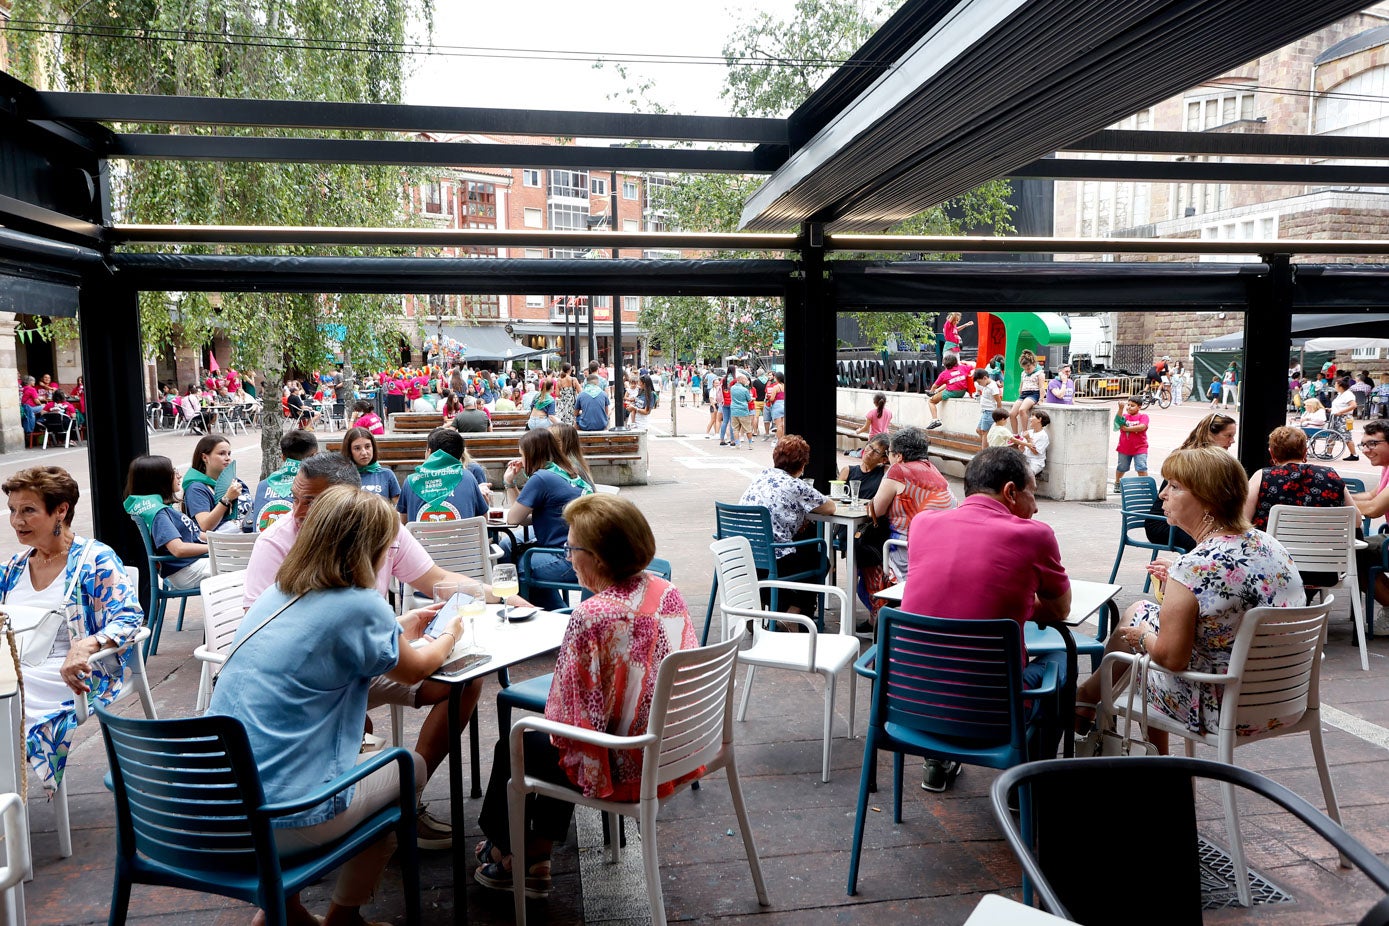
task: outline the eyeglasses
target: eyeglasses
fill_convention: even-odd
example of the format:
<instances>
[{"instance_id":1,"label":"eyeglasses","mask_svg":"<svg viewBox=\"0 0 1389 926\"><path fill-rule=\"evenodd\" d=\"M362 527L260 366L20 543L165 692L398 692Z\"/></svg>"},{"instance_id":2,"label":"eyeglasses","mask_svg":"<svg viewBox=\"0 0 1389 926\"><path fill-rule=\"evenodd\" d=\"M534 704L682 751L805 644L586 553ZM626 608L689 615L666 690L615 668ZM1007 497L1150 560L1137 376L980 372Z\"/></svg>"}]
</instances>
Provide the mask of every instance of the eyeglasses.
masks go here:
<instances>
[{"instance_id":1,"label":"eyeglasses","mask_svg":"<svg viewBox=\"0 0 1389 926\"><path fill-rule=\"evenodd\" d=\"M575 552L593 552L589 549L565 543L562 547L564 554L566 560L572 561L572 554Z\"/></svg>"},{"instance_id":2,"label":"eyeglasses","mask_svg":"<svg viewBox=\"0 0 1389 926\"><path fill-rule=\"evenodd\" d=\"M1386 440L1379 439L1371 440L1366 440L1362 439L1359 443L1360 447L1365 448L1371 448L1386 443Z\"/></svg>"}]
</instances>

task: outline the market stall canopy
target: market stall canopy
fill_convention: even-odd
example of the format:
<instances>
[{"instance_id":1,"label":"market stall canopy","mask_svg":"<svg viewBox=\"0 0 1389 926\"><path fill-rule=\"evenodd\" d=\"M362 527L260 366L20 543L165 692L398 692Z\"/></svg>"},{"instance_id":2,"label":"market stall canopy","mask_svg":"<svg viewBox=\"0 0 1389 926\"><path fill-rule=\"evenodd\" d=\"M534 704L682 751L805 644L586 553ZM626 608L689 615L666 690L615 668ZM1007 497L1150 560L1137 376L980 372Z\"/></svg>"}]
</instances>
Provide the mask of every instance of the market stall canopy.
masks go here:
<instances>
[{"instance_id":1,"label":"market stall canopy","mask_svg":"<svg viewBox=\"0 0 1389 926\"><path fill-rule=\"evenodd\" d=\"M465 348L464 357L467 361L496 361L519 360L541 354L546 351L531 349L513 340L502 327L488 326L444 326L441 331L445 337L454 339Z\"/></svg>"},{"instance_id":2,"label":"market stall canopy","mask_svg":"<svg viewBox=\"0 0 1389 926\"><path fill-rule=\"evenodd\" d=\"M1342 313L1338 314L1294 315L1292 321L1293 336L1290 346L1303 347L1309 350L1333 350L1369 346L1382 346L1389 343L1384 337L1389 331L1389 313ZM1203 341L1198 349L1205 351L1243 349L1244 332L1235 332ZM1375 343L1358 343L1366 339Z\"/></svg>"}]
</instances>

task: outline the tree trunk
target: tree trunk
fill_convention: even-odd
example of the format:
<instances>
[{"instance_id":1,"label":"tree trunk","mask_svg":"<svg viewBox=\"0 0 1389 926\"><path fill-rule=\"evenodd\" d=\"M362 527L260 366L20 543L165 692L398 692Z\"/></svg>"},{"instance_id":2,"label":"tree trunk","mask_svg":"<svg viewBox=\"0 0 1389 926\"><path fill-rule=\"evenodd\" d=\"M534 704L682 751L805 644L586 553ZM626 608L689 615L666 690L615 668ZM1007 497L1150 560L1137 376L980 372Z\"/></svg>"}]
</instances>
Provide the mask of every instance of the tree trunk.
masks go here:
<instances>
[{"instance_id":1,"label":"tree trunk","mask_svg":"<svg viewBox=\"0 0 1389 926\"><path fill-rule=\"evenodd\" d=\"M260 479L265 479L283 463L280 446L280 439L283 432L282 393L283 371L278 368L281 364L277 357L273 369L268 363L262 366L262 381L260 385L261 415L261 437L262 465Z\"/></svg>"},{"instance_id":2,"label":"tree trunk","mask_svg":"<svg viewBox=\"0 0 1389 926\"><path fill-rule=\"evenodd\" d=\"M681 387L680 376L678 369L678 351L674 337L671 341L671 351L672 359L676 361L672 366L670 397L671 437L678 437L677 414L678 395Z\"/></svg>"}]
</instances>

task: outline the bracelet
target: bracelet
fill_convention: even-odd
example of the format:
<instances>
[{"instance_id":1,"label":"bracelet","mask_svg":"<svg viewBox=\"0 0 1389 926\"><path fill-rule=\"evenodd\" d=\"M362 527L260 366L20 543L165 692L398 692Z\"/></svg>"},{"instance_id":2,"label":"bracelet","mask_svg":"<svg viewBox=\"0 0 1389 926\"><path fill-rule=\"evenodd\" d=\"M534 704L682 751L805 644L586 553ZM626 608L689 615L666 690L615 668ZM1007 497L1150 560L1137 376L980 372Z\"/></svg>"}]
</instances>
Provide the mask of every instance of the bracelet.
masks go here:
<instances>
[{"instance_id":1,"label":"bracelet","mask_svg":"<svg viewBox=\"0 0 1389 926\"><path fill-rule=\"evenodd\" d=\"M1146 631L1141 634L1137 643L1138 649L1142 654L1147 655L1148 651L1145 642L1146 636L1154 632L1150 631Z\"/></svg>"},{"instance_id":2,"label":"bracelet","mask_svg":"<svg viewBox=\"0 0 1389 926\"><path fill-rule=\"evenodd\" d=\"M230 502L225 496L219 500L219 504L226 508L230 508Z\"/></svg>"},{"instance_id":3,"label":"bracelet","mask_svg":"<svg viewBox=\"0 0 1389 926\"><path fill-rule=\"evenodd\" d=\"M516 482L504 482L504 488L511 490L517 490L518 486Z\"/></svg>"},{"instance_id":4,"label":"bracelet","mask_svg":"<svg viewBox=\"0 0 1389 926\"><path fill-rule=\"evenodd\" d=\"M443 635L447 634L455 644L456 642L456 638L452 632L448 631L442 631L437 639L441 639Z\"/></svg>"}]
</instances>

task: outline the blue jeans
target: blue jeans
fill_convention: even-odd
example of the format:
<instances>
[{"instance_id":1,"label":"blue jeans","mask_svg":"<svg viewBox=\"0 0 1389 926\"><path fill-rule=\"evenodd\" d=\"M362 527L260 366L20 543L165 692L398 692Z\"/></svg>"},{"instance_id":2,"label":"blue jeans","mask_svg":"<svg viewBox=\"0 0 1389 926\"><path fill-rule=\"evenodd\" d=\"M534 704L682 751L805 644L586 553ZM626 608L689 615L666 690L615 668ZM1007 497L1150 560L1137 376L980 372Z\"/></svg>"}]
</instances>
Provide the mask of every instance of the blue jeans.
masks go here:
<instances>
[{"instance_id":1,"label":"blue jeans","mask_svg":"<svg viewBox=\"0 0 1389 926\"><path fill-rule=\"evenodd\" d=\"M721 441L730 441L733 439L731 406L720 405L720 437Z\"/></svg>"},{"instance_id":2,"label":"blue jeans","mask_svg":"<svg viewBox=\"0 0 1389 926\"><path fill-rule=\"evenodd\" d=\"M577 583L577 577L572 565L561 555L546 553L535 553L528 560L528 575L536 579L552 582L564 582ZM531 603L544 610L554 610L567 606L564 598L558 590L546 588L530 588L526 597ZM525 577L521 582L525 586Z\"/></svg>"},{"instance_id":3,"label":"blue jeans","mask_svg":"<svg viewBox=\"0 0 1389 926\"><path fill-rule=\"evenodd\" d=\"M1029 760L1056 758L1062 734L1061 719L1056 714L1057 694L1033 699L1031 706L1027 709L1025 719L1030 723L1041 722L1041 730L1029 748ZM1052 652L1040 655L1030 661L1024 670L1022 679L1025 688L1034 688L1043 681L1047 665L1054 664L1057 669L1058 692L1066 686L1066 652Z\"/></svg>"}]
</instances>

